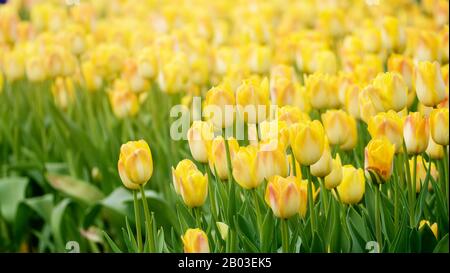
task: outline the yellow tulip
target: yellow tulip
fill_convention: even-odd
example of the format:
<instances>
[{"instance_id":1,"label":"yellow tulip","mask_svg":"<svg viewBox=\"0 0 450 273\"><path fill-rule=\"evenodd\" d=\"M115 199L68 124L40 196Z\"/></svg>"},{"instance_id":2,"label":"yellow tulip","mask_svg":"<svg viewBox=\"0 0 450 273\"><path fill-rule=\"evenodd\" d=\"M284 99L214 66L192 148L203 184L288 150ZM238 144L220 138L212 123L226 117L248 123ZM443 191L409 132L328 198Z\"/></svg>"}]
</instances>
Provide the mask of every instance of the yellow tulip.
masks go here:
<instances>
[{"instance_id":1,"label":"yellow tulip","mask_svg":"<svg viewBox=\"0 0 450 273\"><path fill-rule=\"evenodd\" d=\"M343 103L347 112L356 119L360 119L361 117L359 105L359 94L361 91L360 87L356 84L350 84L346 89L344 92L345 94L344 102Z\"/></svg>"},{"instance_id":2,"label":"yellow tulip","mask_svg":"<svg viewBox=\"0 0 450 273\"><path fill-rule=\"evenodd\" d=\"M384 110L391 110L399 111L406 107L407 103L408 92L408 88L405 82L400 74L389 72L385 72L377 75L372 84L379 92Z\"/></svg>"},{"instance_id":3,"label":"yellow tulip","mask_svg":"<svg viewBox=\"0 0 450 273\"><path fill-rule=\"evenodd\" d=\"M249 67L251 71L251 72L260 74L268 72L270 68L271 58L271 51L269 47L268 46L256 45L252 45L250 49L249 60Z\"/></svg>"},{"instance_id":4,"label":"yellow tulip","mask_svg":"<svg viewBox=\"0 0 450 273\"><path fill-rule=\"evenodd\" d=\"M81 69L85 85L88 91L93 92L98 90L102 87L103 83L103 79L96 69L92 61L87 61L82 63Z\"/></svg>"},{"instance_id":5,"label":"yellow tulip","mask_svg":"<svg viewBox=\"0 0 450 273\"><path fill-rule=\"evenodd\" d=\"M310 119L309 115L304 112L302 112L300 108L295 106L287 105L280 108L279 107L277 112L278 116L278 120L280 121L284 121L288 127L296 123L307 121L311 120Z\"/></svg>"},{"instance_id":6,"label":"yellow tulip","mask_svg":"<svg viewBox=\"0 0 450 273\"><path fill-rule=\"evenodd\" d=\"M266 190L265 195L265 200L266 202L272 210L275 216L279 218L285 219L289 218L294 215L300 211L301 197L300 189L297 183L297 178L293 176L290 176L286 178L279 176L274 176L269 179Z\"/></svg>"},{"instance_id":7,"label":"yellow tulip","mask_svg":"<svg viewBox=\"0 0 450 273\"><path fill-rule=\"evenodd\" d=\"M428 146L426 150L426 154L427 154L433 159L442 159L444 156L444 148L443 146L436 143L434 141L431 134L430 133L429 139Z\"/></svg>"},{"instance_id":8,"label":"yellow tulip","mask_svg":"<svg viewBox=\"0 0 450 273\"><path fill-rule=\"evenodd\" d=\"M342 167L342 172L343 176L342 180L340 184L337 188L341 202L345 204L355 204L359 203L362 199L365 192L365 182L364 171L361 169L357 169L351 165L346 165Z\"/></svg>"},{"instance_id":9,"label":"yellow tulip","mask_svg":"<svg viewBox=\"0 0 450 273\"><path fill-rule=\"evenodd\" d=\"M204 163L208 163L208 151L211 147L211 143L214 137L214 133L212 125L210 123L202 121L194 121L191 126L187 133L187 137L191 153L194 159L199 162Z\"/></svg>"},{"instance_id":10,"label":"yellow tulip","mask_svg":"<svg viewBox=\"0 0 450 273\"><path fill-rule=\"evenodd\" d=\"M210 251L209 247L208 238L205 232L200 229L196 228L197 229L188 229L182 237L181 237L183 244L184 253L209 253Z\"/></svg>"},{"instance_id":11,"label":"yellow tulip","mask_svg":"<svg viewBox=\"0 0 450 273\"><path fill-rule=\"evenodd\" d=\"M449 109L447 108L440 108L436 109L433 109L430 116L430 129L431 135L434 141L435 142L440 145L447 146L449 143Z\"/></svg>"},{"instance_id":12,"label":"yellow tulip","mask_svg":"<svg viewBox=\"0 0 450 273\"><path fill-rule=\"evenodd\" d=\"M349 131L346 141L342 144L340 145L340 149L344 151L348 151L354 149L356 146L358 142L358 133L356 119L350 115L346 115L348 129Z\"/></svg>"},{"instance_id":13,"label":"yellow tulip","mask_svg":"<svg viewBox=\"0 0 450 273\"><path fill-rule=\"evenodd\" d=\"M393 110L389 110L388 112L381 112L374 116L370 118L368 125L368 130L372 138L383 136L388 138L390 142L394 144L396 153L400 152L402 148L403 142L403 121L401 117Z\"/></svg>"},{"instance_id":14,"label":"yellow tulip","mask_svg":"<svg viewBox=\"0 0 450 273\"><path fill-rule=\"evenodd\" d=\"M269 83L267 77L261 80L257 77L253 77L244 81L238 88L236 92L236 100L238 107L239 112L246 122L253 124L259 123L267 118L269 114Z\"/></svg>"},{"instance_id":15,"label":"yellow tulip","mask_svg":"<svg viewBox=\"0 0 450 273\"><path fill-rule=\"evenodd\" d=\"M285 147L284 143L280 142L276 143L270 141L266 143L260 143L259 148L256 155L255 164L255 174L258 182L264 179L268 179L275 175L286 176L288 173L288 164L287 157L285 151Z\"/></svg>"},{"instance_id":16,"label":"yellow tulip","mask_svg":"<svg viewBox=\"0 0 450 273\"><path fill-rule=\"evenodd\" d=\"M404 55L393 54L389 57L387 67L388 65L388 71L392 72L396 72L400 74L408 87L408 92L407 107L411 107L415 99L416 95L415 90L413 87L413 79L414 65L412 59Z\"/></svg>"},{"instance_id":17,"label":"yellow tulip","mask_svg":"<svg viewBox=\"0 0 450 273\"><path fill-rule=\"evenodd\" d=\"M26 73L27 77L30 82L42 82L46 77L46 69L44 59L40 56L35 56L30 58L29 58L26 63Z\"/></svg>"},{"instance_id":18,"label":"yellow tulip","mask_svg":"<svg viewBox=\"0 0 450 273\"><path fill-rule=\"evenodd\" d=\"M123 118L136 115L139 110L139 104L138 99L135 93L127 89L123 90L116 90L109 93L109 97L113 112L119 118Z\"/></svg>"},{"instance_id":19,"label":"yellow tulip","mask_svg":"<svg viewBox=\"0 0 450 273\"><path fill-rule=\"evenodd\" d=\"M157 57L156 59L155 49L151 47L146 47L141 50L138 55L138 61L137 59L138 68L138 72L140 76L145 78L147 79L151 79L155 77L157 73Z\"/></svg>"},{"instance_id":20,"label":"yellow tulip","mask_svg":"<svg viewBox=\"0 0 450 273\"><path fill-rule=\"evenodd\" d=\"M25 57L22 51L18 50L13 50L15 51L11 51L4 54L3 65L3 71L7 80L11 82L21 79L24 75L25 71Z\"/></svg>"},{"instance_id":21,"label":"yellow tulip","mask_svg":"<svg viewBox=\"0 0 450 273\"><path fill-rule=\"evenodd\" d=\"M419 154L425 151L428 145L429 135L429 123L428 118L423 117L420 113L416 112L414 113L410 113L406 118L404 124L403 131L404 139L406 146L408 154Z\"/></svg>"},{"instance_id":22,"label":"yellow tulip","mask_svg":"<svg viewBox=\"0 0 450 273\"><path fill-rule=\"evenodd\" d=\"M314 54L314 56L312 64L312 71L320 73L333 75L336 74L338 67L337 60L336 56L334 52L329 50L322 50Z\"/></svg>"},{"instance_id":23,"label":"yellow tulip","mask_svg":"<svg viewBox=\"0 0 450 273\"><path fill-rule=\"evenodd\" d=\"M254 146L247 146L245 147L240 147L234 157L232 162L233 170L232 170L235 181L242 187L246 189L253 189L259 186L263 180L262 178L257 175L258 169L257 171L256 166L257 148Z\"/></svg>"},{"instance_id":24,"label":"yellow tulip","mask_svg":"<svg viewBox=\"0 0 450 273\"><path fill-rule=\"evenodd\" d=\"M234 109L235 102L236 102L234 93L231 89L229 85L227 83L212 88L206 93L204 113L204 116L213 123L215 127L220 128L225 128L233 125L234 120L235 116Z\"/></svg>"},{"instance_id":25,"label":"yellow tulip","mask_svg":"<svg viewBox=\"0 0 450 273\"><path fill-rule=\"evenodd\" d=\"M439 46L439 38L438 34L433 31L413 31L409 36L410 39L409 44L409 48L407 49L414 58L415 61L433 61L438 60L439 54L440 53Z\"/></svg>"},{"instance_id":26,"label":"yellow tulip","mask_svg":"<svg viewBox=\"0 0 450 273\"><path fill-rule=\"evenodd\" d=\"M330 190L339 186L342 180L343 176L342 165L341 160L339 154L336 154L336 158L332 160L332 169L331 173L326 176L324 180L325 186L326 188Z\"/></svg>"},{"instance_id":27,"label":"yellow tulip","mask_svg":"<svg viewBox=\"0 0 450 273\"><path fill-rule=\"evenodd\" d=\"M180 194L180 187L181 181L183 177L187 177L188 173L192 170L197 170L197 166L191 160L185 159L178 163L175 169L172 166L172 177L174 188L177 194Z\"/></svg>"},{"instance_id":28,"label":"yellow tulip","mask_svg":"<svg viewBox=\"0 0 450 273\"><path fill-rule=\"evenodd\" d=\"M157 81L160 89L164 92L171 94L182 91L186 81L187 77L185 67L187 65L186 60L181 60L184 58L174 58L175 59L169 61L165 63L160 67L159 72L157 76Z\"/></svg>"},{"instance_id":29,"label":"yellow tulip","mask_svg":"<svg viewBox=\"0 0 450 273\"><path fill-rule=\"evenodd\" d=\"M337 108L339 105L337 82L336 77L325 74L318 73L314 73L309 76L305 79L305 83L306 91L310 98L311 105L314 109L321 110L331 108Z\"/></svg>"},{"instance_id":30,"label":"yellow tulip","mask_svg":"<svg viewBox=\"0 0 450 273\"><path fill-rule=\"evenodd\" d=\"M202 206L205 203L208 192L208 178L207 174L203 175L199 170L195 169L191 169L186 173L184 177L181 178L179 186L180 194L185 204L190 208Z\"/></svg>"},{"instance_id":31,"label":"yellow tulip","mask_svg":"<svg viewBox=\"0 0 450 273\"><path fill-rule=\"evenodd\" d=\"M322 125L319 121L316 120L312 121L302 122L295 125L292 130L292 140L291 145L294 152L295 157L300 164L309 166L315 163L319 160L322 155L324 147L325 137L325 133Z\"/></svg>"},{"instance_id":32,"label":"yellow tulip","mask_svg":"<svg viewBox=\"0 0 450 273\"><path fill-rule=\"evenodd\" d=\"M69 78L65 78L60 77L56 78L52 85L52 89L51 89L53 96L55 104L60 108L65 111L68 107L74 100L75 98L73 81Z\"/></svg>"},{"instance_id":33,"label":"yellow tulip","mask_svg":"<svg viewBox=\"0 0 450 273\"><path fill-rule=\"evenodd\" d=\"M331 145L340 145L347 141L349 133L349 128L347 123L349 118L349 114L342 110L327 110L321 117L326 134Z\"/></svg>"},{"instance_id":34,"label":"yellow tulip","mask_svg":"<svg viewBox=\"0 0 450 273\"><path fill-rule=\"evenodd\" d=\"M384 48L389 51L393 51L397 52L402 50L404 48L406 40L406 34L398 19L394 17L390 16L385 16L382 22L382 39Z\"/></svg>"},{"instance_id":35,"label":"yellow tulip","mask_svg":"<svg viewBox=\"0 0 450 273\"><path fill-rule=\"evenodd\" d=\"M414 160L412 159L409 160L411 179L412 177L412 183L417 182L415 183L416 193L419 193L425 181L427 174L427 169L429 165L429 161L425 160L422 156L418 155L417 158L416 171L416 175L414 178ZM430 174L436 182L439 178L439 174L436 168L436 166L432 161L431 165ZM432 188L432 184L430 180L428 183L428 188L429 192Z\"/></svg>"},{"instance_id":36,"label":"yellow tulip","mask_svg":"<svg viewBox=\"0 0 450 273\"><path fill-rule=\"evenodd\" d=\"M292 104L296 93L295 86L296 79L295 74L292 67L284 65L277 65L272 68L270 78L270 93L272 102L280 106Z\"/></svg>"},{"instance_id":37,"label":"yellow tulip","mask_svg":"<svg viewBox=\"0 0 450 273\"><path fill-rule=\"evenodd\" d=\"M120 177L123 183L127 188L132 189L138 189L139 185L143 185L147 183L150 179L153 173L153 161L151 152L150 148L145 140L140 140L138 141L130 141L122 145L120 149L120 154L118 162L118 169Z\"/></svg>"},{"instance_id":38,"label":"yellow tulip","mask_svg":"<svg viewBox=\"0 0 450 273\"><path fill-rule=\"evenodd\" d=\"M329 145L327 140L325 138L325 142L323 151L322 155L318 161L310 166L311 175L322 178L326 176L331 173L333 165L332 160L333 162L332 158Z\"/></svg>"},{"instance_id":39,"label":"yellow tulip","mask_svg":"<svg viewBox=\"0 0 450 273\"><path fill-rule=\"evenodd\" d=\"M303 219L306 215L308 208L308 198L307 191L309 186L312 185L313 200L315 201L316 197L317 197L318 193L315 188L313 183L311 183L307 180L299 180L299 178L297 178L299 191L300 191L300 205L299 214Z\"/></svg>"},{"instance_id":40,"label":"yellow tulip","mask_svg":"<svg viewBox=\"0 0 450 273\"><path fill-rule=\"evenodd\" d=\"M419 230L423 228L425 226L423 225L428 225L431 230L433 233L436 239L438 238L438 227L437 223L435 223L431 224L428 220L421 220L419 224Z\"/></svg>"},{"instance_id":41,"label":"yellow tulip","mask_svg":"<svg viewBox=\"0 0 450 273\"><path fill-rule=\"evenodd\" d=\"M208 160L211 171L216 176L216 169L218 177L223 180L230 178L228 176L227 157L225 143L223 136L218 136L213 139L211 146L208 156ZM235 155L239 149L239 145L236 139L231 136L228 140L231 161L233 161Z\"/></svg>"},{"instance_id":42,"label":"yellow tulip","mask_svg":"<svg viewBox=\"0 0 450 273\"><path fill-rule=\"evenodd\" d=\"M358 99L361 118L364 122L368 123L371 117L375 115L380 112L384 112L385 111L380 94L379 89L371 85L367 85L359 94Z\"/></svg>"},{"instance_id":43,"label":"yellow tulip","mask_svg":"<svg viewBox=\"0 0 450 273\"><path fill-rule=\"evenodd\" d=\"M382 183L387 182L391 175L393 170L393 162L395 150L395 145L390 142L388 138L382 136L371 139L365 149L365 171L371 171L378 175L381 179L377 179L376 183Z\"/></svg>"},{"instance_id":44,"label":"yellow tulip","mask_svg":"<svg viewBox=\"0 0 450 273\"><path fill-rule=\"evenodd\" d=\"M414 84L416 91L417 96L420 102L427 106L433 107L437 105L445 99L445 84L441 72L440 66L438 62L434 62L422 61L424 62L419 62L415 69L414 76Z\"/></svg>"},{"instance_id":45,"label":"yellow tulip","mask_svg":"<svg viewBox=\"0 0 450 273\"><path fill-rule=\"evenodd\" d=\"M286 122L278 119L274 119L270 121L264 121L259 124L260 142L268 144L273 143L275 148L278 144L277 142L285 146L289 145L290 129Z\"/></svg>"}]
</instances>

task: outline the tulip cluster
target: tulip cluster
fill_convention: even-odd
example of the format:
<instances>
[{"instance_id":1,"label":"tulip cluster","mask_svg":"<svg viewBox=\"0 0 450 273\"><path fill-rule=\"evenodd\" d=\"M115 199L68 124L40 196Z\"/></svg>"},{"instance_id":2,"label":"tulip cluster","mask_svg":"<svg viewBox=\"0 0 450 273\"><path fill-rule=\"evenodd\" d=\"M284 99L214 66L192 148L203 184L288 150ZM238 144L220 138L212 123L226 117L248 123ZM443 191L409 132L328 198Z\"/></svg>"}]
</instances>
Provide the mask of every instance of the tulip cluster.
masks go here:
<instances>
[{"instance_id":1,"label":"tulip cluster","mask_svg":"<svg viewBox=\"0 0 450 273\"><path fill-rule=\"evenodd\" d=\"M449 81L449 55L448 0L344 1L290 1L227 1L187 0L165 1L115 1L85 1L69 7L56 1L16 1L0 6L0 100L21 95L15 89L28 88L50 93L55 108L70 127L79 112L86 111L101 127L86 121L99 138L104 138L109 148L128 139L146 138L155 152L155 171L160 179L150 186L160 191L180 219L172 231L178 241L170 243L167 249L186 252L237 251L244 249L263 251L294 251L296 239L301 238L301 250L313 250L315 245L323 243L323 251L350 251L335 245L335 239L324 229L339 230L350 240L355 236L354 220L368 225L364 235L368 239L374 234L383 251L393 251L384 245L393 241L404 219L409 219L407 230L420 231L427 223L438 241L446 235L437 234L437 225L418 219L428 218L448 228L448 216L434 214L448 209ZM143 205L149 250L155 251L156 225L147 203L144 187L152 177L154 168L152 153L145 140L127 142L121 146L116 175L133 194L138 250L145 251L142 241L139 197ZM181 140L169 139L173 117L170 109L177 104L183 105L189 120ZM267 230L281 234L281 241L268 239ZM392 218L394 231L384 231L386 218ZM194 98L201 98L201 110L195 108ZM42 118L43 136L48 126ZM251 237L246 237L249 226L253 227ZM25 20L22 9L28 12Z\"/></svg>"}]
</instances>

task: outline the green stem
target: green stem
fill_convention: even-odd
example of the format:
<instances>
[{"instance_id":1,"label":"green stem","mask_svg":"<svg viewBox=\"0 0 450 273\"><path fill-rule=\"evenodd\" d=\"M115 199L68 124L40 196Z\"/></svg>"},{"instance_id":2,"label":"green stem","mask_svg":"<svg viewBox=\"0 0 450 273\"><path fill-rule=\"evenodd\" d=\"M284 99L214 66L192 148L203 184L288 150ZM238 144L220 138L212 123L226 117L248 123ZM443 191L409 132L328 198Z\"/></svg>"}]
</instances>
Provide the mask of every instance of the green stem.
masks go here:
<instances>
[{"instance_id":1,"label":"green stem","mask_svg":"<svg viewBox=\"0 0 450 273\"><path fill-rule=\"evenodd\" d=\"M201 211L201 207L196 207L192 209L193 211L194 216L196 221L196 224L198 228L202 229Z\"/></svg>"},{"instance_id":2,"label":"green stem","mask_svg":"<svg viewBox=\"0 0 450 273\"><path fill-rule=\"evenodd\" d=\"M258 198L257 191L256 189L252 189L251 191L253 196L254 205L256 213L257 226L258 232L259 237L260 245L262 245L262 234L261 229L262 231L261 220L261 213Z\"/></svg>"},{"instance_id":3,"label":"green stem","mask_svg":"<svg viewBox=\"0 0 450 273\"><path fill-rule=\"evenodd\" d=\"M312 232L316 231L315 230L315 217L313 203L314 202L313 197L312 188L313 184L310 172L310 166L306 166L306 170L308 182L307 190L308 210L309 210L311 227Z\"/></svg>"},{"instance_id":4,"label":"green stem","mask_svg":"<svg viewBox=\"0 0 450 273\"><path fill-rule=\"evenodd\" d=\"M399 225L399 208L400 210L399 203L399 181L398 166L399 168L398 160L398 156L394 156L394 172L395 176L392 180L394 193L394 223L396 231L398 231Z\"/></svg>"},{"instance_id":5,"label":"green stem","mask_svg":"<svg viewBox=\"0 0 450 273\"><path fill-rule=\"evenodd\" d=\"M375 221L376 235L376 239L379 245L380 253L382 249L382 237L381 228L380 209L380 189L378 184L375 184L375 189L376 193L375 198Z\"/></svg>"},{"instance_id":6,"label":"green stem","mask_svg":"<svg viewBox=\"0 0 450 273\"><path fill-rule=\"evenodd\" d=\"M150 251L151 253L155 252L153 232L153 228L151 219L149 211L148 205L145 194L144 188L141 184L139 187L140 187L141 196L144 207L144 212L146 224L147 232L149 234L147 239L149 243Z\"/></svg>"},{"instance_id":7,"label":"green stem","mask_svg":"<svg viewBox=\"0 0 450 273\"><path fill-rule=\"evenodd\" d=\"M411 196L410 213L410 221L411 227L414 227L415 225L414 215L415 201L416 190L417 184L416 185L417 182L422 183L419 181L417 181L417 155L414 155L413 158L413 174L411 186Z\"/></svg>"},{"instance_id":8,"label":"green stem","mask_svg":"<svg viewBox=\"0 0 450 273\"><path fill-rule=\"evenodd\" d=\"M413 192L415 188L414 188L416 185L412 183L411 172L408 157L406 145L404 141L403 142L403 158L404 164L406 168L407 188L408 194L409 211L410 221L410 225L413 229L414 227L414 220L413 209L414 211L413 202Z\"/></svg>"},{"instance_id":9,"label":"green stem","mask_svg":"<svg viewBox=\"0 0 450 273\"><path fill-rule=\"evenodd\" d=\"M137 234L137 238L138 252L142 252L142 238L141 225L140 212L140 208L136 190L133 190L134 206L135 218L136 230Z\"/></svg>"},{"instance_id":10,"label":"green stem","mask_svg":"<svg viewBox=\"0 0 450 273\"><path fill-rule=\"evenodd\" d=\"M289 251L289 229L287 221L287 219L281 219L281 225L282 243L282 249L283 253L288 253Z\"/></svg>"},{"instance_id":11,"label":"green stem","mask_svg":"<svg viewBox=\"0 0 450 273\"><path fill-rule=\"evenodd\" d=\"M444 171L445 195L447 199L447 210L449 207L449 170L448 153L447 151L448 145L444 146L443 145L444 152L444 156L443 160L444 166Z\"/></svg>"},{"instance_id":12,"label":"green stem","mask_svg":"<svg viewBox=\"0 0 450 273\"><path fill-rule=\"evenodd\" d=\"M323 204L325 212L325 218L328 214L328 201L327 199L328 195L327 190L325 186L325 182L323 178L321 178L319 179L321 190L321 197Z\"/></svg>"}]
</instances>

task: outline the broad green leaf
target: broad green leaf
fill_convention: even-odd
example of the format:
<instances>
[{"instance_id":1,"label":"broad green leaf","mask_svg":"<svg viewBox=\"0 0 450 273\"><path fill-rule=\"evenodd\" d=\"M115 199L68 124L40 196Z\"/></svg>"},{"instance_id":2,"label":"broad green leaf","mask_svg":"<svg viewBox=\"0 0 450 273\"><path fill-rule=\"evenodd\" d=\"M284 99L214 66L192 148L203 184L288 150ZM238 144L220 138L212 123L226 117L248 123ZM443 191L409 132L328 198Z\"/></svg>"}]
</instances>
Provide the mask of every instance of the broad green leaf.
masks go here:
<instances>
[{"instance_id":1,"label":"broad green leaf","mask_svg":"<svg viewBox=\"0 0 450 273\"><path fill-rule=\"evenodd\" d=\"M20 177L9 177L5 178L0 178L0 209L1 214L6 221L11 223L15 221L16 216L19 204L25 199L25 191L28 184L28 179Z\"/></svg>"},{"instance_id":2,"label":"broad green leaf","mask_svg":"<svg viewBox=\"0 0 450 273\"><path fill-rule=\"evenodd\" d=\"M65 176L56 174L47 174L46 177L52 187L57 190L68 196L81 201L88 205L92 205L101 200L104 196L102 192L98 188L93 185L86 182L69 176Z\"/></svg>"},{"instance_id":3,"label":"broad green leaf","mask_svg":"<svg viewBox=\"0 0 450 273\"><path fill-rule=\"evenodd\" d=\"M435 253L449 253L449 234L447 233L438 243L433 251Z\"/></svg>"}]
</instances>

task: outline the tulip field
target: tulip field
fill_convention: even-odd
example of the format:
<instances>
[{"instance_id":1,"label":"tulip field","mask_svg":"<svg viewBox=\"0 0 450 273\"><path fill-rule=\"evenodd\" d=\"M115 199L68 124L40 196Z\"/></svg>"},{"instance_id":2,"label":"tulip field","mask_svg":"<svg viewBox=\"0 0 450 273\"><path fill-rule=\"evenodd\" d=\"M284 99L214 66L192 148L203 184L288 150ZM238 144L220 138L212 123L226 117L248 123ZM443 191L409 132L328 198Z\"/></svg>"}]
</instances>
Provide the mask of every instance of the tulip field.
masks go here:
<instances>
[{"instance_id":1,"label":"tulip field","mask_svg":"<svg viewBox=\"0 0 450 273\"><path fill-rule=\"evenodd\" d=\"M0 252L167 253L398 253L449 252L449 0L215 0L94 0L0 0Z\"/></svg>"}]
</instances>

